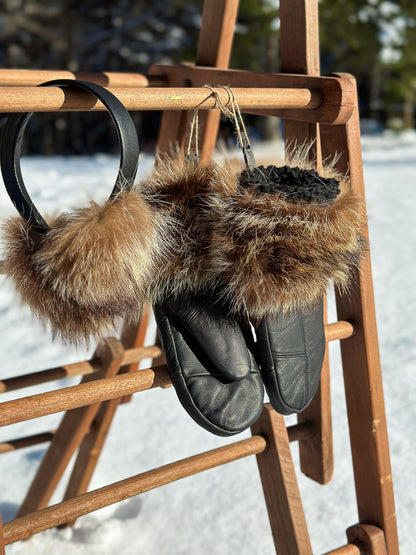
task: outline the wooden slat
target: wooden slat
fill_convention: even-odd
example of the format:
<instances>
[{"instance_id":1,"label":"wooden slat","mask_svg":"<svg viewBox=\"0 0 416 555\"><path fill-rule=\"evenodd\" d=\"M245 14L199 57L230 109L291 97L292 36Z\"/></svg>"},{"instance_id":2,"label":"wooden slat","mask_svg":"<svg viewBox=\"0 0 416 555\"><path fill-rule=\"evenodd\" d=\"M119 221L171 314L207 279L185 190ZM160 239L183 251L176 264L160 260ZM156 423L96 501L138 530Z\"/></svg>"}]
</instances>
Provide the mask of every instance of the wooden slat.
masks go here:
<instances>
[{"instance_id":1,"label":"wooden slat","mask_svg":"<svg viewBox=\"0 0 416 555\"><path fill-rule=\"evenodd\" d=\"M51 441L55 435L57 431L50 431L29 436L10 440L9 441L0 443L0 454L4 454L13 451L31 446ZM289 439L289 442L297 441L306 439L314 434L313 426L307 422L303 422L305 423L292 425L287 427L287 431ZM91 427L95 429L95 420Z\"/></svg>"},{"instance_id":2,"label":"wooden slat","mask_svg":"<svg viewBox=\"0 0 416 555\"><path fill-rule=\"evenodd\" d=\"M36 86L47 81L59 79L77 79L92 82L105 87L147 87L149 83L148 78L144 75L136 73L127 73L105 72L101 73L83 72L74 72L63 70L40 70L6 69L0 69L0 86Z\"/></svg>"},{"instance_id":3,"label":"wooden slat","mask_svg":"<svg viewBox=\"0 0 416 555\"><path fill-rule=\"evenodd\" d=\"M169 464L143 473L115 483L47 508L6 523L4 527L4 537L6 545L57 525L125 499L174 481L247 456L260 453L266 449L267 445L266 440L258 435L250 438Z\"/></svg>"},{"instance_id":4,"label":"wooden slat","mask_svg":"<svg viewBox=\"0 0 416 555\"><path fill-rule=\"evenodd\" d=\"M53 432L46 432L37 434L30 436L25 437L0 443L0 454L6 453L31 446L51 441L55 434L54 430Z\"/></svg>"},{"instance_id":5,"label":"wooden slat","mask_svg":"<svg viewBox=\"0 0 416 555\"><path fill-rule=\"evenodd\" d=\"M53 87L42 88L36 87L0 87L0 112L7 112L86 111L101 111L106 110L103 104L90 94L83 91L65 88ZM216 107L216 100L206 88L166 87L168 88L111 88L107 89L122 102L127 110L192 110L197 106L203 110L210 110ZM303 110L313 110L321 104L321 96L319 92L303 88L280 89L236 88L234 91L236 99L242 111L249 109L297 108ZM224 89L219 88L215 90L222 102L227 103L229 96Z\"/></svg>"},{"instance_id":6,"label":"wooden slat","mask_svg":"<svg viewBox=\"0 0 416 555\"><path fill-rule=\"evenodd\" d=\"M166 366L160 366L126 374L96 380L92 383L85 383L57 390L6 402L0 404L0 427L36 418L46 415L77 408L100 402L152 388L164 386L170 382Z\"/></svg>"},{"instance_id":7,"label":"wooden slat","mask_svg":"<svg viewBox=\"0 0 416 555\"><path fill-rule=\"evenodd\" d=\"M0 393L2 393L37 385L66 378L91 374L102 370L102 365L99 359L93 359L89 361L84 361L66 365L6 379L0 381ZM143 359L157 357L161 355L161 348L157 346L149 346L147 347L135 347L124 352L123 359L123 365L138 362Z\"/></svg>"},{"instance_id":8,"label":"wooden slat","mask_svg":"<svg viewBox=\"0 0 416 555\"><path fill-rule=\"evenodd\" d=\"M355 335L341 342L341 349L352 455L359 518L361 522L371 522L384 530L389 555L399 554L396 518L383 392L378 343L370 255L368 250L360 265L360 271L356 273L348 294L342 295L340 291L336 291L337 312L340 319L355 322ZM336 152L342 154L337 165L341 172L349 171L353 188L359 196L365 197L361 153L358 104L352 117L345 126L336 127L322 126L322 135L323 157ZM367 224L362 229L363 234L368 236Z\"/></svg>"},{"instance_id":9,"label":"wooden slat","mask_svg":"<svg viewBox=\"0 0 416 555\"><path fill-rule=\"evenodd\" d=\"M257 460L274 541L277 555L311 555L312 551L290 449L288 437L283 417L272 409L270 405L266 403L262 415L252 427L253 436L259 435L266 438L268 448L257 455Z\"/></svg>"}]
</instances>

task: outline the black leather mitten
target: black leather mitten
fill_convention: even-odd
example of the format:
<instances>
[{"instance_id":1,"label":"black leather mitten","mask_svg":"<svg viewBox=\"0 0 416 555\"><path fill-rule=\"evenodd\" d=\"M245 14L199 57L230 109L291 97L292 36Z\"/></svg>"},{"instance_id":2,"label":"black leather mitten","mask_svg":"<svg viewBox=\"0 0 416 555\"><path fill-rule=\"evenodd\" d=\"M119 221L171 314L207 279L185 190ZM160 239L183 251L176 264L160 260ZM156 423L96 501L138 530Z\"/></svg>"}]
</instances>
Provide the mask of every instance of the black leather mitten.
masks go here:
<instances>
[{"instance_id":1,"label":"black leather mitten","mask_svg":"<svg viewBox=\"0 0 416 555\"><path fill-rule=\"evenodd\" d=\"M305 409L316 393L318 386L326 347L323 318L323 300L311 306L285 313L271 314L264 315L256 329L257 341L257 349L256 358L261 370L263 381L272 406L278 413L287 414L298 413Z\"/></svg>"},{"instance_id":2,"label":"black leather mitten","mask_svg":"<svg viewBox=\"0 0 416 555\"><path fill-rule=\"evenodd\" d=\"M229 436L241 432L250 426L258 417L262 409L264 392L262 380L252 352L248 347L252 341L236 320L229 317L227 307L220 303L213 295L203 294L190 294L169 298L153 307L172 382L181 403L190 416L201 426L216 435Z\"/></svg>"}]
</instances>

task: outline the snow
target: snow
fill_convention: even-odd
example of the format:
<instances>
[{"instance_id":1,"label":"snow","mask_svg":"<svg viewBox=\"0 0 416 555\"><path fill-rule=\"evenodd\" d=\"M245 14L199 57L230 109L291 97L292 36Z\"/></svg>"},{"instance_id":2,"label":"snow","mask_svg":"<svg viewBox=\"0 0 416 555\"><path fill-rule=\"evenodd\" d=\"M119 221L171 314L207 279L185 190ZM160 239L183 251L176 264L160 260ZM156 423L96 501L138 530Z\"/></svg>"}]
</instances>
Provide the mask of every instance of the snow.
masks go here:
<instances>
[{"instance_id":1,"label":"snow","mask_svg":"<svg viewBox=\"0 0 416 555\"><path fill-rule=\"evenodd\" d=\"M255 459L250 457L170 484L78 519L74 528L49 530L6 548L7 555L59 553L63 555L109 555L115 553L157 555L235 555L273 554L274 549ZM412 133L397 135L387 133L363 137L363 150L375 295L389 437L401 551L403 555L412 555L416 487L414 477L415 400L416 312L414 245L415 241L414 214L416 210L416 189L414 182L416 163L416 135ZM229 439L216 437L199 428L185 413L171 388L153 390L135 395L132 402L119 408L91 484L94 489L169 462L250 436L248 432ZM326 486L319 486L298 472L299 483L314 552L321 553L346 543L345 529L358 521L355 502L342 377L338 344L332 343L330 347L335 466L334 479ZM99 202L108 195L117 172L118 161L115 157L99 156L94 158L28 158L23 161L23 172L27 186L41 212L85 205L90 197ZM0 340L1 379L91 357L91 351L77 350L50 341L49 335L32 318L27 308L20 306L9 280L0 275ZM12 519L25 494L46 449L44 444L0 455L0 471L2 478L0 509L4 520ZM0 430L0 441L56 428L61 416L53 415L41 420L22 423ZM3 401L72 384L78 380L62 381L2 395ZM0 218L15 214L5 192L0 188ZM140 167L142 177L151 170L152 157L142 156ZM68 476L67 471L52 501L57 503L62 497ZM330 322L335 320L333 300L330 294ZM298 471L297 446L292 443L292 451Z\"/></svg>"}]
</instances>

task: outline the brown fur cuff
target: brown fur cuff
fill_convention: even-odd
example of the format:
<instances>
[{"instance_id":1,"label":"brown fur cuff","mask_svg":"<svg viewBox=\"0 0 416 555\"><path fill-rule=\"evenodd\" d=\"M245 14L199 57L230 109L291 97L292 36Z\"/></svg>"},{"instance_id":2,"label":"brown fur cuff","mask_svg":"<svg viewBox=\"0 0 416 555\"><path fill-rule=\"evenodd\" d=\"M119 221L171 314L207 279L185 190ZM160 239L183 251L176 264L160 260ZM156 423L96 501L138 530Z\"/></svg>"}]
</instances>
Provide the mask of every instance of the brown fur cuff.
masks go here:
<instances>
[{"instance_id":1,"label":"brown fur cuff","mask_svg":"<svg viewBox=\"0 0 416 555\"><path fill-rule=\"evenodd\" d=\"M269 312L293 309L311 304L324 294L331 279L339 286L345 287L350 279L351 271L358 264L365 242L360 232L364 210L363 202L352 193L348 180L338 177L330 167L320 174L328 179L339 178L340 193L335 199L324 203L300 201L292 202L284 195L278 192L262 192L261 187L237 184L236 178L219 194L213 194L210 199L210 243L208 254L207 267L221 275L225 285L224 293L236 311L247 310L253 318L258 318Z\"/></svg>"}]
</instances>

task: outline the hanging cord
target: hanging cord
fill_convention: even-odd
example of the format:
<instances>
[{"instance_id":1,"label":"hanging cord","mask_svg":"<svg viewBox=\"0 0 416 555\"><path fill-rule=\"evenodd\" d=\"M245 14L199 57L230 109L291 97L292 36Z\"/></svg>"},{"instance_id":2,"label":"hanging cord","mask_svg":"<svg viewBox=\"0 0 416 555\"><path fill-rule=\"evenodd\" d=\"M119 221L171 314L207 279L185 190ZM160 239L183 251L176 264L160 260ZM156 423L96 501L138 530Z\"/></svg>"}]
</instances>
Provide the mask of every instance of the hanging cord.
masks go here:
<instances>
[{"instance_id":1,"label":"hanging cord","mask_svg":"<svg viewBox=\"0 0 416 555\"><path fill-rule=\"evenodd\" d=\"M217 92L210 87L206 87L212 92L194 108L193 116L191 122L189 137L187 146L186 151L186 158L197 163L199 162L199 107L212 97L214 97L215 102L214 109L221 109L218 104L219 96ZM192 145L194 142L194 149L192 153Z\"/></svg>"},{"instance_id":2,"label":"hanging cord","mask_svg":"<svg viewBox=\"0 0 416 555\"><path fill-rule=\"evenodd\" d=\"M217 87L224 89L227 93L228 99L225 105L217 92L210 85L203 85L210 90L216 101L216 103L223 114L231 120L235 127L237 135L238 141L242 149L245 162L248 169L251 170L256 166L255 158L251 148L250 142L238 103L235 97L234 91L229 86L223 86Z\"/></svg>"}]
</instances>

